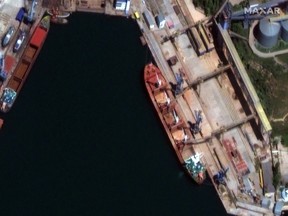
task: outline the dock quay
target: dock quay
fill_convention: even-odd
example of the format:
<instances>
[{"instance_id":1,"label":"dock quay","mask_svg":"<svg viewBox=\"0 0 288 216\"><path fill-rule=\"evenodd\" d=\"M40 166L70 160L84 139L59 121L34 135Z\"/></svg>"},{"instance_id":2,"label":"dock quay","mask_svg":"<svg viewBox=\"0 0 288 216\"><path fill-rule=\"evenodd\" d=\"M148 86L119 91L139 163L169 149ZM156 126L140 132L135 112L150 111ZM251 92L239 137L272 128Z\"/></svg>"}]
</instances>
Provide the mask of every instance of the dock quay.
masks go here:
<instances>
[{"instance_id":1,"label":"dock quay","mask_svg":"<svg viewBox=\"0 0 288 216\"><path fill-rule=\"evenodd\" d=\"M101 13L109 15L120 16L130 16L124 12L126 11L120 10L115 10L114 4L114 0L64 0L60 1L54 0L43 0L43 7L46 8L56 8L62 11L71 12L69 13L78 12Z\"/></svg>"},{"instance_id":2,"label":"dock quay","mask_svg":"<svg viewBox=\"0 0 288 216\"><path fill-rule=\"evenodd\" d=\"M163 0L146 2L136 6L132 4L132 11L147 16L155 17L159 14L165 14L166 26L162 28L155 22L142 17L136 20L158 66L168 81L176 85L177 74L183 74L184 80L182 92L176 96L176 101L187 122L196 122L195 111L201 110L203 119L201 134L195 134L180 151L189 151L190 147L195 151L205 154L202 159L206 166L209 175L227 212L234 215L273 215L273 209L275 202L274 197L267 198L267 193L272 194L276 191L272 184L272 163L265 163L261 161L261 156L255 148L268 149L265 153L265 158L271 161L271 154L269 150L271 126L263 109L259 99L227 31L223 29L215 19L200 18L191 1L181 0L173 1ZM225 179L225 184L217 184L212 179L219 171L228 169ZM257 160L267 169L262 172L256 164ZM262 205L263 201L269 199L269 205ZM205 39L202 38L205 31L207 35ZM264 187L269 189L264 192ZM171 20L173 23L166 23Z\"/></svg>"},{"instance_id":3,"label":"dock quay","mask_svg":"<svg viewBox=\"0 0 288 216\"><path fill-rule=\"evenodd\" d=\"M13 25L18 29L27 30L30 39L36 26L48 8L55 7L71 13L79 11L84 12L92 12L125 17L133 16L143 34L141 38L142 44L148 46L158 67L171 85L171 89L177 85L177 77L181 75L183 79L182 90L175 95L175 102L185 124L198 122L196 113L202 112L201 130L192 134L180 150L185 161L185 154L194 151L203 154L202 161L227 213L234 215L274 215L274 207L276 203L274 197L275 189L272 183L272 167L270 147L271 126L254 88L240 59L228 32L212 17L206 17L195 8L191 0L128 0L123 1L111 0L70 0L54 1L44 0L39 2L43 5L37 9L34 25L14 21L20 6L9 5L5 13L5 2L0 18L2 25L0 29L2 37L9 25ZM2 83L0 90L0 96L8 84L27 46L27 40L20 51L15 53L12 51L15 39L4 50L9 68L6 79ZM214 177L222 170L226 170L224 182L220 184L214 181Z\"/></svg>"}]
</instances>

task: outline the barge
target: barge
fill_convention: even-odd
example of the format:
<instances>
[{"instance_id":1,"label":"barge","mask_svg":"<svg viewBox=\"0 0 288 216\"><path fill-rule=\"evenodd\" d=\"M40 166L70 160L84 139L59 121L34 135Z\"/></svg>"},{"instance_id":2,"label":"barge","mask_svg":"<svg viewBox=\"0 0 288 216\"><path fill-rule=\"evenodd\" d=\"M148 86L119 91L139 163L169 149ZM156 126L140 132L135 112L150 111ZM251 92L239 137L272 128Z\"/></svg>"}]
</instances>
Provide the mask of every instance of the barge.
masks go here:
<instances>
[{"instance_id":1,"label":"barge","mask_svg":"<svg viewBox=\"0 0 288 216\"><path fill-rule=\"evenodd\" d=\"M0 101L0 110L5 113L9 111L14 103L17 95L18 95L36 59L39 54L42 47L46 39L49 30L50 24L50 16L45 16L40 22L33 33L30 40L21 57L18 64L12 74L1 96Z\"/></svg>"}]
</instances>

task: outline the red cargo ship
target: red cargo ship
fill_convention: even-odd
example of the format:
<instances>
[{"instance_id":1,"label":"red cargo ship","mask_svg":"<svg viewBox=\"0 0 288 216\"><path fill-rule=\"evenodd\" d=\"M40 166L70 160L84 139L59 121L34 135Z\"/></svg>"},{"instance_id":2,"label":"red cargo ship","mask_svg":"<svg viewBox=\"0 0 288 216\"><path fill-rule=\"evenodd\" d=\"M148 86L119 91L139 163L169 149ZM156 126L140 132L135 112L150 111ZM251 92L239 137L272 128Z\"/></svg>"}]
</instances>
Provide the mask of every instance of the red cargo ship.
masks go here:
<instances>
[{"instance_id":1,"label":"red cargo ship","mask_svg":"<svg viewBox=\"0 0 288 216\"><path fill-rule=\"evenodd\" d=\"M183 164L188 174L194 179L196 183L201 184L205 180L206 176L206 169L200 160L201 154L195 152L191 147L184 152L183 150L185 147L185 142L192 136L185 122L179 107L170 89L169 85L160 70L154 65L151 63L146 65L144 71L144 77L145 83L147 90L156 110L168 136L178 158L181 164Z\"/></svg>"}]
</instances>

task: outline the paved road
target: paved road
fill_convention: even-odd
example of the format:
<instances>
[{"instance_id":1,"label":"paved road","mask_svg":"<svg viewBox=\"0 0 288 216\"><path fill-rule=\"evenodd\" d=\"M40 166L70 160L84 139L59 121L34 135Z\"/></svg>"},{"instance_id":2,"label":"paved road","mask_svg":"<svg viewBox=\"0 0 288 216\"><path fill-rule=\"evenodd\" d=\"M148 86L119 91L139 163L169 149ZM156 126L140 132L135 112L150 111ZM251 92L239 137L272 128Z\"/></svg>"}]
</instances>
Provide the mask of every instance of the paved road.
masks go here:
<instances>
[{"instance_id":1,"label":"paved road","mask_svg":"<svg viewBox=\"0 0 288 216\"><path fill-rule=\"evenodd\" d=\"M174 76L173 76L170 68L162 53L161 49L153 34L148 28L145 23L144 23L142 28L144 33L144 37L146 37L146 40L149 47L158 66L163 73L165 73L166 77L168 77L169 81L177 82L176 81Z\"/></svg>"}]
</instances>

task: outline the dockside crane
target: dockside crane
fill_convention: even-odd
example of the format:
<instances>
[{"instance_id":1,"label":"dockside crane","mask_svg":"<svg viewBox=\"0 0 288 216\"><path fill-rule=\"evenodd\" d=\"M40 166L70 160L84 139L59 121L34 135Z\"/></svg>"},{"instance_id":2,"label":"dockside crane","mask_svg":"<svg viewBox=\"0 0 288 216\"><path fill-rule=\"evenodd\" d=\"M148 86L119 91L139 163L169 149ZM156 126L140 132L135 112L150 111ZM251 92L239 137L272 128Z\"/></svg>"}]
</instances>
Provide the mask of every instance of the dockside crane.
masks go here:
<instances>
[{"instance_id":1,"label":"dockside crane","mask_svg":"<svg viewBox=\"0 0 288 216\"><path fill-rule=\"evenodd\" d=\"M36 7L38 3L37 0L33 0L30 8L28 11L27 17L26 17L28 22L33 22L35 17L35 7Z\"/></svg>"},{"instance_id":2,"label":"dockside crane","mask_svg":"<svg viewBox=\"0 0 288 216\"><path fill-rule=\"evenodd\" d=\"M175 30L177 31L171 34L167 33L170 35L163 37L163 38L161 42L160 43L162 44L170 40L172 40L173 42L174 38L175 38L184 33L189 29L193 27L197 27L195 26L199 25L200 22L196 22L198 23L195 23L188 25L185 27L181 29Z\"/></svg>"},{"instance_id":3,"label":"dockside crane","mask_svg":"<svg viewBox=\"0 0 288 216\"><path fill-rule=\"evenodd\" d=\"M226 185L226 183L224 179L225 176L226 178L226 173L228 172L229 168L228 166L225 170L221 169L222 170L218 170L220 171L215 175L213 177L214 182L218 185L223 184L221 185Z\"/></svg>"},{"instance_id":4,"label":"dockside crane","mask_svg":"<svg viewBox=\"0 0 288 216\"><path fill-rule=\"evenodd\" d=\"M176 83L177 81L175 89L175 95L176 95L180 94L183 90L182 84L184 83L183 77L182 74L180 74L176 73Z\"/></svg>"},{"instance_id":5,"label":"dockside crane","mask_svg":"<svg viewBox=\"0 0 288 216\"><path fill-rule=\"evenodd\" d=\"M244 124L257 117L256 114L252 113L252 114L246 117L245 118L238 121L232 123L228 125L220 127L220 128L215 130L211 132L211 135L206 136L202 138L195 140L190 140L184 144L188 145L201 144L210 140L214 137L216 137L224 133L225 132L230 130L234 128ZM194 125L192 122L188 121L189 126ZM200 131L201 133L201 130Z\"/></svg>"},{"instance_id":6,"label":"dockside crane","mask_svg":"<svg viewBox=\"0 0 288 216\"><path fill-rule=\"evenodd\" d=\"M233 11L232 5L226 0L225 0L223 4L214 16L214 18L219 18L223 28L225 29L229 29L231 21L243 21L244 30L245 29L247 29L252 21L255 20L260 20L264 18L265 17L272 15L272 19L274 18L273 14L268 12L267 14L266 10L271 10L271 8L284 4L288 1L286 0L273 0L258 4L250 4L248 0L244 5L244 8L237 11ZM259 14L258 11L263 12L263 13Z\"/></svg>"},{"instance_id":7,"label":"dockside crane","mask_svg":"<svg viewBox=\"0 0 288 216\"><path fill-rule=\"evenodd\" d=\"M223 73L229 71L229 69L232 67L230 66L232 65L228 64L224 66L221 66L213 71L205 75L201 76L197 78L193 81L189 83L188 82L188 86L183 88L181 92L178 93L178 95L182 95L183 94L188 90L195 87L200 84L202 83Z\"/></svg>"},{"instance_id":8,"label":"dockside crane","mask_svg":"<svg viewBox=\"0 0 288 216\"><path fill-rule=\"evenodd\" d=\"M202 122L203 121L202 112L201 110L195 110L195 119L196 119L195 123L193 123L190 121L188 121L189 127L190 125L190 130L192 133L194 135L200 132L201 134L201 125L200 125Z\"/></svg>"}]
</instances>

